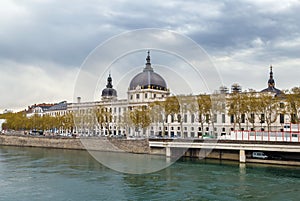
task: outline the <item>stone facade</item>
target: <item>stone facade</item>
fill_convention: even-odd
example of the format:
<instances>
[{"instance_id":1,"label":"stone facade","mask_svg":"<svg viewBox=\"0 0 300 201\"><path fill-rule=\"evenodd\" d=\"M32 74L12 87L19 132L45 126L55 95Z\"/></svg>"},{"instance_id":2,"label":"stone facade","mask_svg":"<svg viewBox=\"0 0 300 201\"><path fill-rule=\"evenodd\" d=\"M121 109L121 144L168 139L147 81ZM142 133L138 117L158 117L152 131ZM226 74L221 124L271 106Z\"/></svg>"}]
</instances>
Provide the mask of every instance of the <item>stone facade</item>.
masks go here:
<instances>
[{"instance_id":1,"label":"stone facade","mask_svg":"<svg viewBox=\"0 0 300 201\"><path fill-rule=\"evenodd\" d=\"M95 138L88 138L84 139L74 138L56 138L40 137L24 136L4 135L0 135L0 145L9 146L34 147L52 148L84 150L103 151L128 152L131 153L143 153L145 154L150 152L148 140L137 140L117 139Z\"/></svg>"}]
</instances>

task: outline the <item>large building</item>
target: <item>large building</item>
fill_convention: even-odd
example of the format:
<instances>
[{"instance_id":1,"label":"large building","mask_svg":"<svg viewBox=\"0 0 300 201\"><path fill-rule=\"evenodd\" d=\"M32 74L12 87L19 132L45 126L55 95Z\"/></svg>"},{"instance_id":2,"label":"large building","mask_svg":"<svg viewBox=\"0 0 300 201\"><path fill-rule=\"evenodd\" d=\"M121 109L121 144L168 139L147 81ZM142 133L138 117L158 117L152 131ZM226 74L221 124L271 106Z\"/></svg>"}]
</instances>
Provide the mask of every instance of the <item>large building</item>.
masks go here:
<instances>
[{"instance_id":1,"label":"large building","mask_svg":"<svg viewBox=\"0 0 300 201\"><path fill-rule=\"evenodd\" d=\"M148 51L145 66L142 71L133 77L129 84L127 94L127 99L118 99L116 89L113 88L113 80L111 74L108 75L106 87L102 91L101 96L101 100L94 102L82 102L79 96L76 103L69 103L64 102L54 105L46 109L45 113L53 115L72 113L74 117L75 127L72 131L80 135L115 135L138 136L161 136L191 138L197 138L206 135L214 135L212 136L227 134L234 130L266 130L270 129L270 122L264 120L268 114L246 114L242 112L238 114L231 113L232 108L228 101L235 98L236 94L241 95L249 94L241 91L241 87L237 84L233 84L229 93L227 87L220 87L218 103L220 109L210 110L205 114L201 111L197 109L200 104L205 104L198 101L198 98L202 95L192 95L172 97L166 81L162 76L155 72L155 68L151 63L150 52ZM272 67L270 67L270 73L267 88L251 94L256 97L264 95L272 98L282 96L283 92L276 88L273 73ZM287 117L290 115L285 113L275 114L272 124L272 130L283 130L283 124L290 121ZM166 106L159 103L165 103L168 99L172 100L176 100L180 108L176 108L172 111L167 111ZM284 97L277 102L281 107L284 102ZM214 99L216 95L212 94L210 98ZM194 104L196 103L196 107L190 107ZM280 109L275 112L280 112Z\"/></svg>"}]
</instances>

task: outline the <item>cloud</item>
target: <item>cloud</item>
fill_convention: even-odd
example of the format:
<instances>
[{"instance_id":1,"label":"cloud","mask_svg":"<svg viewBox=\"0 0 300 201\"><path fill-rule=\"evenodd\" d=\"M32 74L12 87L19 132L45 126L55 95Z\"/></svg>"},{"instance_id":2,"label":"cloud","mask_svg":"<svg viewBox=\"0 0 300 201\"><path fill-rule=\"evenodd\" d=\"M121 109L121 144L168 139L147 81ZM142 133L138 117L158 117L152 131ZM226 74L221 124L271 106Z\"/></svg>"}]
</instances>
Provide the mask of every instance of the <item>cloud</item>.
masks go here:
<instances>
[{"instance_id":1,"label":"cloud","mask_svg":"<svg viewBox=\"0 0 300 201\"><path fill-rule=\"evenodd\" d=\"M33 103L47 99L45 93L53 95L55 91L61 91L60 85L53 84L57 81L56 72L65 73L69 83L73 82L75 74L84 60L92 50L109 38L117 34L135 29L150 28L162 28L176 31L189 37L206 50L219 70L226 85L236 82L240 82L244 88L250 88L260 89L264 87L268 74L268 68L271 63L274 67L275 78L279 87L289 88L300 84L295 79L289 79L300 73L298 63L300 48L300 0L288 0L284 2L273 0L248 0L220 1L216 0L188 1L181 0L163 1L158 0L150 1L129 0L105 1L90 0L92 1L76 0L72 1L46 0L42 1L34 0L17 1L3 0L0 4L0 77L1 93L10 94L1 100L0 108L9 108L19 105ZM34 85L32 81L34 73L38 71L45 83L54 85L50 90L46 84ZM28 93L34 94L33 87L41 88L32 99L24 98ZM20 86L19 82L22 82L23 91L18 93ZM14 90L8 91L3 90L9 87ZM20 99L28 101L18 102L15 101ZM61 99L60 94L57 99ZM281 76L283 72L285 76Z\"/></svg>"},{"instance_id":2,"label":"cloud","mask_svg":"<svg viewBox=\"0 0 300 201\"><path fill-rule=\"evenodd\" d=\"M74 84L76 80L76 76L79 70L75 68L68 68L70 69L63 68L54 64L48 63L43 65L51 66L50 71L40 66L26 65L21 63L17 63L12 61L1 61L0 64L1 68L1 72L0 77L1 83L0 87L1 101L0 110L9 109L16 109L18 110L25 109L28 105L40 102L56 102L64 100L72 101Z\"/></svg>"}]
</instances>

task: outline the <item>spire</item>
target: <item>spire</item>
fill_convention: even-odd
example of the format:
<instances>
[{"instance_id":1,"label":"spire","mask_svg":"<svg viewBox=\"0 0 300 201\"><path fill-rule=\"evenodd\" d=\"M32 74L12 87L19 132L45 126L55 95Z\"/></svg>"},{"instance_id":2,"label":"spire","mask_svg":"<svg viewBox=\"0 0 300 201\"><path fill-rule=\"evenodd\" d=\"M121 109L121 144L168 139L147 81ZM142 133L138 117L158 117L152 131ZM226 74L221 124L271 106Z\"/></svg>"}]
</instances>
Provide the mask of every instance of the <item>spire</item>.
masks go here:
<instances>
[{"instance_id":1,"label":"spire","mask_svg":"<svg viewBox=\"0 0 300 201\"><path fill-rule=\"evenodd\" d=\"M268 81L268 86L271 87L275 87L275 82L273 77L272 64L270 67L270 77Z\"/></svg>"},{"instance_id":2,"label":"spire","mask_svg":"<svg viewBox=\"0 0 300 201\"><path fill-rule=\"evenodd\" d=\"M270 79L274 79L273 78L272 65L270 67Z\"/></svg>"},{"instance_id":3,"label":"spire","mask_svg":"<svg viewBox=\"0 0 300 201\"><path fill-rule=\"evenodd\" d=\"M146 59L147 63L146 61L146 67L145 65L144 71L153 71L153 68L151 67L150 56L150 52L148 49L147 54L148 54Z\"/></svg>"},{"instance_id":4,"label":"spire","mask_svg":"<svg viewBox=\"0 0 300 201\"><path fill-rule=\"evenodd\" d=\"M147 51L148 55L146 59L147 63L145 63L151 65L150 60L150 51L148 49L148 53Z\"/></svg>"},{"instance_id":5,"label":"spire","mask_svg":"<svg viewBox=\"0 0 300 201\"><path fill-rule=\"evenodd\" d=\"M112 80L110 72L109 75L107 79L107 83L106 87L108 88L112 88L113 87L112 84Z\"/></svg>"}]
</instances>

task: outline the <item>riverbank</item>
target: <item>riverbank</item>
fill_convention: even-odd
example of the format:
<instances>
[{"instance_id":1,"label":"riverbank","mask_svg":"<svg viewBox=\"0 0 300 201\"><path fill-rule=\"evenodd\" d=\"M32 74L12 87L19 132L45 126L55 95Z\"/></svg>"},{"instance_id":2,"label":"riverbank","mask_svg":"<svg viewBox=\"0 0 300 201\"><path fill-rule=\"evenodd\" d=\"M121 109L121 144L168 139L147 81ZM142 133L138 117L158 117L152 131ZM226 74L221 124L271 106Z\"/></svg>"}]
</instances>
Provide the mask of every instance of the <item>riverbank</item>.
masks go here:
<instances>
[{"instance_id":1,"label":"riverbank","mask_svg":"<svg viewBox=\"0 0 300 201\"><path fill-rule=\"evenodd\" d=\"M0 135L0 145L7 146L29 147L52 148L59 149L82 150L100 151L113 152L124 152L140 154L144 154L165 155L165 149L158 149L150 148L148 139L124 139L110 138L102 137L104 138L94 137L82 138L60 137L31 136L27 135ZM202 157L198 154L200 150L194 149L188 149L183 155L184 157L195 158L204 158L223 160L239 161L239 153L236 151L223 150L219 150L215 149L206 154L206 152ZM281 160L267 160L251 159L248 153L246 163L255 163L270 164L279 165L300 166L300 162L291 160L287 161Z\"/></svg>"},{"instance_id":2,"label":"riverbank","mask_svg":"<svg viewBox=\"0 0 300 201\"><path fill-rule=\"evenodd\" d=\"M103 138L95 138L91 137L87 138L81 138L59 137L32 136L26 135L0 135L0 145L10 146L29 147L53 148L60 149L88 150L97 151L104 151L125 152L142 154L146 154L150 153L150 150L148 140L144 139L135 140L125 139Z\"/></svg>"}]
</instances>

